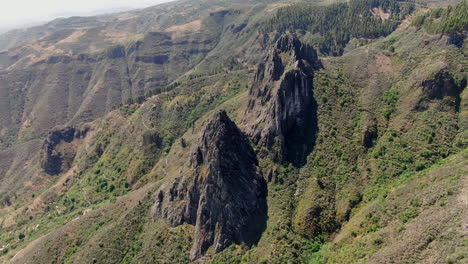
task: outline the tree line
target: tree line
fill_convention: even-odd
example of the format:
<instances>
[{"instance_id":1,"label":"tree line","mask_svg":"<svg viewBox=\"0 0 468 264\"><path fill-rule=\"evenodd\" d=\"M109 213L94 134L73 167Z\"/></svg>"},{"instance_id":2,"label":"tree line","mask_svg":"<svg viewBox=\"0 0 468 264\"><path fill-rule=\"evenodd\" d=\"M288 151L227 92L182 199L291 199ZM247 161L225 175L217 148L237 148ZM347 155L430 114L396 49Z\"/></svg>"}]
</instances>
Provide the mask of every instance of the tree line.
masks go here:
<instances>
[{"instance_id":1,"label":"tree line","mask_svg":"<svg viewBox=\"0 0 468 264\"><path fill-rule=\"evenodd\" d=\"M263 23L261 31L265 33L275 31L282 32L290 30L304 30L310 32L314 37L315 46L319 49L321 53L336 56L342 55L344 48L351 38L376 38L387 35L394 31L404 17L411 13L414 9L414 0L405 1L389 0L353 0L349 2L334 4L327 6L319 6L311 4L297 4L279 9L274 17Z\"/></svg>"},{"instance_id":2,"label":"tree line","mask_svg":"<svg viewBox=\"0 0 468 264\"><path fill-rule=\"evenodd\" d=\"M450 35L465 32L463 31L468 31L468 0L464 0L454 6L450 6L446 8L436 8L426 13L415 18L412 23L415 26L419 28L424 28L428 32L434 34L443 34Z\"/></svg>"}]
</instances>

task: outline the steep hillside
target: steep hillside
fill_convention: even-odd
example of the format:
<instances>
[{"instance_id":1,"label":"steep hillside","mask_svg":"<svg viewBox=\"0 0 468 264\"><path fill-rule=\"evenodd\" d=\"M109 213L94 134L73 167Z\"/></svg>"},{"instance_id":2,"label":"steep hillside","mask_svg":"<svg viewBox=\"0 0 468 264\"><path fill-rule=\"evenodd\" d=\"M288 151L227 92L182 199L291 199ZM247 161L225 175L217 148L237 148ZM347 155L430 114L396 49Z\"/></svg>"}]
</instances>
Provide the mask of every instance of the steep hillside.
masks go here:
<instances>
[{"instance_id":1,"label":"steep hillside","mask_svg":"<svg viewBox=\"0 0 468 264\"><path fill-rule=\"evenodd\" d=\"M43 136L55 125L93 120L112 110L118 105L137 98L154 89L164 87L194 67L217 45L225 13L221 13L211 16L195 11L199 17L180 26L169 27L158 32L139 34L116 31L110 26L100 23L94 28L86 24L86 31L79 28L70 29L66 32L57 31L30 44L11 49L3 54L3 69L0 73L0 85L2 113L1 118L2 134L0 139L3 146L8 146L15 142L21 142ZM101 41L106 41L110 44L99 47Z\"/></svg>"},{"instance_id":2,"label":"steep hillside","mask_svg":"<svg viewBox=\"0 0 468 264\"><path fill-rule=\"evenodd\" d=\"M56 20L45 25L1 35L5 42L0 41L4 51L0 52L0 148L4 148L33 139L45 137L48 130L56 125L71 124L93 120L111 111L120 104L141 100L143 96L172 88L171 84L186 74L199 76L238 68L255 67L261 57L261 52L268 40L258 34L259 30L264 32L273 30L269 16L278 11L278 19L285 15L289 16L288 1L240 1L231 2L202 0L174 2L146 9L96 17L77 17ZM390 8L387 4L373 1L360 6L351 5L348 11L336 15L337 21L350 20L345 23L334 24L334 28L314 28L307 37L310 41L320 43L320 52L341 55L343 47L350 41L351 36L333 37L328 32L337 30L341 32L349 31L346 25L357 16L363 16L372 21L379 21L377 10L381 7L384 16L391 13L391 20L382 22L372 34L365 32L356 37L376 37L390 33L406 14L411 11L410 4L402 4L402 8L397 8L394 0ZM320 12L321 8L314 8L316 4L325 4L331 1L314 1L302 11ZM300 22L296 29L302 29L305 23L310 26L323 24L323 21L308 20ZM328 17L347 5L341 4L329 9ZM374 28L370 26L360 25L359 28ZM316 33L323 37L309 37ZM297 21L290 25L296 26Z\"/></svg>"},{"instance_id":3,"label":"steep hillside","mask_svg":"<svg viewBox=\"0 0 468 264\"><path fill-rule=\"evenodd\" d=\"M333 1L205 1L180 1L147 9L106 16L53 21L47 26L30 29L9 42L0 41L7 50L0 54L0 225L0 263L465 263L467 258L468 112L466 41L466 0L448 9L428 9L411 1L353 0L346 4ZM113 30L123 33L117 38L102 37ZM417 1L422 4L439 5L441 1ZM99 28L99 35L88 35Z\"/></svg>"}]
</instances>

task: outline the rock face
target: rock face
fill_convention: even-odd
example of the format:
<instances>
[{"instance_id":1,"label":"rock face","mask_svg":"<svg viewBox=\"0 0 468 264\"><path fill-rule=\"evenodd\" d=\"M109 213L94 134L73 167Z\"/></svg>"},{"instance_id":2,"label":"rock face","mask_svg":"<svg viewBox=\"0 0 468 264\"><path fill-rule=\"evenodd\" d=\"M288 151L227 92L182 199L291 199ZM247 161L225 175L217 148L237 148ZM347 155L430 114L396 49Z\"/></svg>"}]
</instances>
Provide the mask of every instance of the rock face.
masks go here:
<instances>
[{"instance_id":1,"label":"rock face","mask_svg":"<svg viewBox=\"0 0 468 264\"><path fill-rule=\"evenodd\" d=\"M374 146L374 144L378 137L378 129L377 124L375 119L367 122L364 126L363 131L362 142L362 146L367 149L368 149Z\"/></svg>"},{"instance_id":2,"label":"rock face","mask_svg":"<svg viewBox=\"0 0 468 264\"><path fill-rule=\"evenodd\" d=\"M286 33L280 37L274 46L270 50L264 60L258 67L253 84L249 92L249 101L244 120L246 127L246 132L256 144L272 149L277 137L280 141L280 148L277 154L279 162L286 161L301 163L305 157L306 152L310 151L311 145L314 140L314 132L316 125L316 106L312 91L314 70L321 68L321 64L314 49L300 42L298 38L290 33Z\"/></svg>"},{"instance_id":3,"label":"rock face","mask_svg":"<svg viewBox=\"0 0 468 264\"><path fill-rule=\"evenodd\" d=\"M56 175L69 169L70 168L75 156L77 143L84 138L90 129L89 125L78 128L79 127L64 126L56 128L50 132L48 137L44 142L41 153L41 167L48 175Z\"/></svg>"},{"instance_id":4,"label":"rock face","mask_svg":"<svg viewBox=\"0 0 468 264\"><path fill-rule=\"evenodd\" d=\"M423 95L418 100L414 107L414 110L419 111L426 111L429 107L429 103L433 100L441 100L448 99L450 100L445 100L444 105L450 107L455 107L457 112L459 107L460 101L460 95L466 85L466 79L462 79L458 84L452 75L445 69L443 69L435 74L434 77L424 81L421 83Z\"/></svg>"},{"instance_id":5,"label":"rock face","mask_svg":"<svg viewBox=\"0 0 468 264\"><path fill-rule=\"evenodd\" d=\"M168 186L164 186L157 192L152 210L154 219L163 218L170 226L177 226L185 223L195 225L195 232L190 257L194 261L205 254L210 247L217 253L234 243L255 243L265 227L267 215L266 197L267 193L266 184L257 167L258 162L253 150L245 137L223 110L216 113L206 126L203 136L197 144L186 167L190 169L185 171L184 175L177 178Z\"/></svg>"},{"instance_id":6,"label":"rock face","mask_svg":"<svg viewBox=\"0 0 468 264\"><path fill-rule=\"evenodd\" d=\"M441 99L446 96L458 96L463 88L458 87L453 78L448 71L443 70L438 72L433 79L422 82L423 90L427 96L431 99Z\"/></svg>"}]
</instances>

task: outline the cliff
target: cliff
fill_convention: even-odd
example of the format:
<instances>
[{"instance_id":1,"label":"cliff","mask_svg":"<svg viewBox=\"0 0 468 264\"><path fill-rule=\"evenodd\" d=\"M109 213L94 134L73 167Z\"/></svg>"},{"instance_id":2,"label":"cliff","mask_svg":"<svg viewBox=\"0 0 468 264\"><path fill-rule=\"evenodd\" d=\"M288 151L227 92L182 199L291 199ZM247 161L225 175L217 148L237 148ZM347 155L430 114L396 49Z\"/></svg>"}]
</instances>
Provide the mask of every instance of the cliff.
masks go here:
<instances>
[{"instance_id":1,"label":"cliff","mask_svg":"<svg viewBox=\"0 0 468 264\"><path fill-rule=\"evenodd\" d=\"M313 135L316 128L316 105L313 93L313 79L314 71L322 67L315 50L311 47L302 43L296 36L290 33L285 33L276 41L275 45L271 47L263 61L258 67L251 87L249 91L249 100L247 109L245 113L244 121L247 125L246 132L254 143L272 150L275 144L275 139L279 138L279 148L276 153L278 162L288 161L296 163L303 163L306 155L311 149L314 140Z\"/></svg>"},{"instance_id":2,"label":"cliff","mask_svg":"<svg viewBox=\"0 0 468 264\"><path fill-rule=\"evenodd\" d=\"M266 185L257 167L257 160L253 150L245 137L224 111L218 111L211 119L206 126L202 137L197 144L187 164L188 169L171 183L158 191L152 209L154 219L164 218L168 225L175 226L185 223L196 226L190 257L194 261L204 255L211 246L216 253L235 243L245 243L250 244L258 240L260 235L266 224Z\"/></svg>"}]
</instances>

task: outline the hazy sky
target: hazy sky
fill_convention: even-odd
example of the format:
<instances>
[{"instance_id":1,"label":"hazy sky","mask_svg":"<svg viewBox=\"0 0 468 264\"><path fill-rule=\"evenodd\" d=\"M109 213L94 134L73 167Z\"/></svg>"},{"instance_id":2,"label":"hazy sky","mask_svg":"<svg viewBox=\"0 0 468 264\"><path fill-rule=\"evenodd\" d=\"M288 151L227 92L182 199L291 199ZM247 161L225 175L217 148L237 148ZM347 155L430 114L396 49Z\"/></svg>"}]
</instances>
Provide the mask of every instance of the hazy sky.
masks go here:
<instances>
[{"instance_id":1,"label":"hazy sky","mask_svg":"<svg viewBox=\"0 0 468 264\"><path fill-rule=\"evenodd\" d=\"M0 0L1 5L0 12L0 27L10 27L16 25L20 25L51 20L55 18L70 15L82 15L92 13L96 11L118 8L140 8L158 4L163 2L167 2L170 0Z\"/></svg>"}]
</instances>

